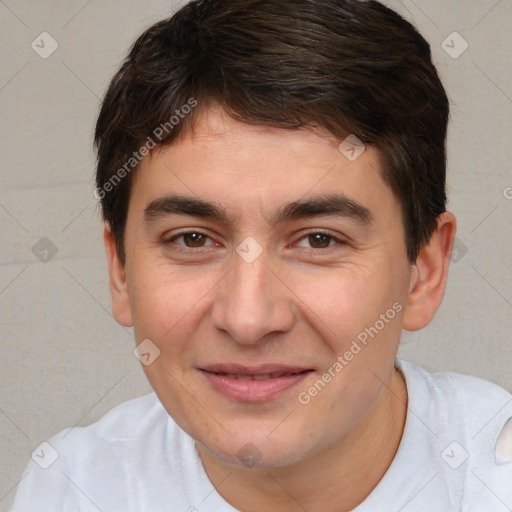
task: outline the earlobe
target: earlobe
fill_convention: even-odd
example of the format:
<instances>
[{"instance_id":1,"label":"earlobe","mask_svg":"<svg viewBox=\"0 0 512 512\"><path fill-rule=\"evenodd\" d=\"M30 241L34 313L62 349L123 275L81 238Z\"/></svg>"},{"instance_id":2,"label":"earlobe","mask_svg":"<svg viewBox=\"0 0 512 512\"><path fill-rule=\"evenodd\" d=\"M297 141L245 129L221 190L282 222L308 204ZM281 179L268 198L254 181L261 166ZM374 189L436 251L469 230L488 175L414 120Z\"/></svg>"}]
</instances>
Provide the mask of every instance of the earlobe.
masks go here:
<instances>
[{"instance_id":1,"label":"earlobe","mask_svg":"<svg viewBox=\"0 0 512 512\"><path fill-rule=\"evenodd\" d=\"M442 301L446 287L449 266L456 230L456 220L452 213L446 212L438 217L437 227L426 246L422 248L412 268L408 300L403 323L403 329L414 331L421 329L429 324Z\"/></svg>"},{"instance_id":2,"label":"earlobe","mask_svg":"<svg viewBox=\"0 0 512 512\"><path fill-rule=\"evenodd\" d=\"M125 265L120 260L117 250L116 242L109 225L105 222L104 231L104 240L107 258L112 304L112 312L117 322L126 327L133 326L126 277Z\"/></svg>"}]
</instances>

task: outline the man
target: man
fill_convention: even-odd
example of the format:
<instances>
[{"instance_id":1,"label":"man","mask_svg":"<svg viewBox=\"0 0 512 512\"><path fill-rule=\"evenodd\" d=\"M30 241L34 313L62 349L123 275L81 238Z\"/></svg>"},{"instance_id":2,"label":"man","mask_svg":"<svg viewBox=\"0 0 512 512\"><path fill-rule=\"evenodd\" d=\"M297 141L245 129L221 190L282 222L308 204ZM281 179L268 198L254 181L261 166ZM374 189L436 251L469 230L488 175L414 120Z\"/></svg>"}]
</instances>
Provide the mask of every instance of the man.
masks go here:
<instances>
[{"instance_id":1,"label":"man","mask_svg":"<svg viewBox=\"0 0 512 512\"><path fill-rule=\"evenodd\" d=\"M98 159L96 196L101 200L114 315L122 325L134 327L138 355L155 393L120 405L93 426L65 430L48 443L60 455L47 470L31 462L19 489L14 511L30 510L314 512L369 511L504 511L512 509L512 395L489 382L454 374L431 375L416 366L395 359L402 329L419 330L431 321L443 298L456 224L445 205L445 143L449 104L431 59L429 46L410 24L380 3L351 0L201 0L188 3L171 18L149 28L137 41L106 93L96 128Z\"/></svg>"}]
</instances>

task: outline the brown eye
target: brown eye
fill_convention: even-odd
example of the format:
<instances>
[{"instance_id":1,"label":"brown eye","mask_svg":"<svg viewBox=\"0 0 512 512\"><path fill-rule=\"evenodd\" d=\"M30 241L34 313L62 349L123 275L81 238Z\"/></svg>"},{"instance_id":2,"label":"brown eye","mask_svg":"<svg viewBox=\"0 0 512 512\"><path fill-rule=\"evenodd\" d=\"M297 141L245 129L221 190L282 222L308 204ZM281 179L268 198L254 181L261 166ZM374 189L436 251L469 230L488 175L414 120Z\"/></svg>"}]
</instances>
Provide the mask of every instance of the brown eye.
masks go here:
<instances>
[{"instance_id":1,"label":"brown eye","mask_svg":"<svg viewBox=\"0 0 512 512\"><path fill-rule=\"evenodd\" d=\"M183 239L184 242L187 247L203 247L206 239L207 237L204 235L200 233L195 232L191 232L189 233L185 233L182 235Z\"/></svg>"},{"instance_id":2,"label":"brown eye","mask_svg":"<svg viewBox=\"0 0 512 512\"><path fill-rule=\"evenodd\" d=\"M313 234L308 236L308 240L311 247L316 249L320 249L329 247L333 237L322 233Z\"/></svg>"},{"instance_id":3,"label":"brown eye","mask_svg":"<svg viewBox=\"0 0 512 512\"><path fill-rule=\"evenodd\" d=\"M200 232L194 231L188 231L179 233L163 241L168 246L175 246L185 249L201 248L216 245L207 235Z\"/></svg>"},{"instance_id":4,"label":"brown eye","mask_svg":"<svg viewBox=\"0 0 512 512\"><path fill-rule=\"evenodd\" d=\"M318 231L314 232L305 233L295 246L311 250L316 250L320 251L326 249L333 249L346 245L346 242L327 232ZM316 253L320 255L320 252Z\"/></svg>"}]
</instances>

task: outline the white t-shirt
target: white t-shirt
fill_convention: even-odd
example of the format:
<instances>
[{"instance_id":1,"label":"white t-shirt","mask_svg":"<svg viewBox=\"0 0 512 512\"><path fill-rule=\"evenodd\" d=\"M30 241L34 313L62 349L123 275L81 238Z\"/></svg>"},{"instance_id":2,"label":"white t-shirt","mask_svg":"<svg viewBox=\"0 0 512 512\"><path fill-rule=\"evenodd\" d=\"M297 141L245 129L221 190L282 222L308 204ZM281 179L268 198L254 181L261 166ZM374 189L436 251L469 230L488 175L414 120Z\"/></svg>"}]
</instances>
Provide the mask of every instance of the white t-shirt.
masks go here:
<instances>
[{"instance_id":1,"label":"white t-shirt","mask_svg":"<svg viewBox=\"0 0 512 512\"><path fill-rule=\"evenodd\" d=\"M178 427L153 394L126 402L115 408L93 425L64 430L34 452L19 486L12 512L238 512L217 493L208 478L192 438ZM352 512L510 512L512 508L512 421L512 395L498 386L477 378L450 373L430 374L418 366L397 360L397 366L405 376L409 398L409 405L404 433L396 456L382 480L364 502Z\"/></svg>"}]
</instances>

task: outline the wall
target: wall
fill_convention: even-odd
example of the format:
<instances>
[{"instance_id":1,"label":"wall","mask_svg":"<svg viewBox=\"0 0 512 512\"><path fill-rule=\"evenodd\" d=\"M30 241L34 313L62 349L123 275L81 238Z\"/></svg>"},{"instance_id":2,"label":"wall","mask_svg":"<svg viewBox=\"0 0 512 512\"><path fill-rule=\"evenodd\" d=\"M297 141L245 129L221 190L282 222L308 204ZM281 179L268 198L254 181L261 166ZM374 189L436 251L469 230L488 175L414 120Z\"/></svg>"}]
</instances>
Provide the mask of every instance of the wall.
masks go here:
<instances>
[{"instance_id":1,"label":"wall","mask_svg":"<svg viewBox=\"0 0 512 512\"><path fill-rule=\"evenodd\" d=\"M37 445L64 427L93 422L117 403L150 391L134 355L131 331L118 325L112 317L98 208L92 194L94 165L92 134L100 100L109 80L134 38L145 27L170 13L177 5L165 0L86 1L82 0L0 1L0 26L2 33L0 80L0 231L0 510L7 510L29 455ZM449 186L450 208L459 218L458 251L452 266L445 301L433 323L422 332L405 334L400 355L431 370L453 370L490 379L512 390L512 273L509 256L512 251L512 154L510 142L512 103L512 48L509 41L512 22L512 2L505 0L406 0L387 3L415 23L432 45L433 54L453 104L449 140ZM56 43L59 48L47 56Z\"/></svg>"}]
</instances>

